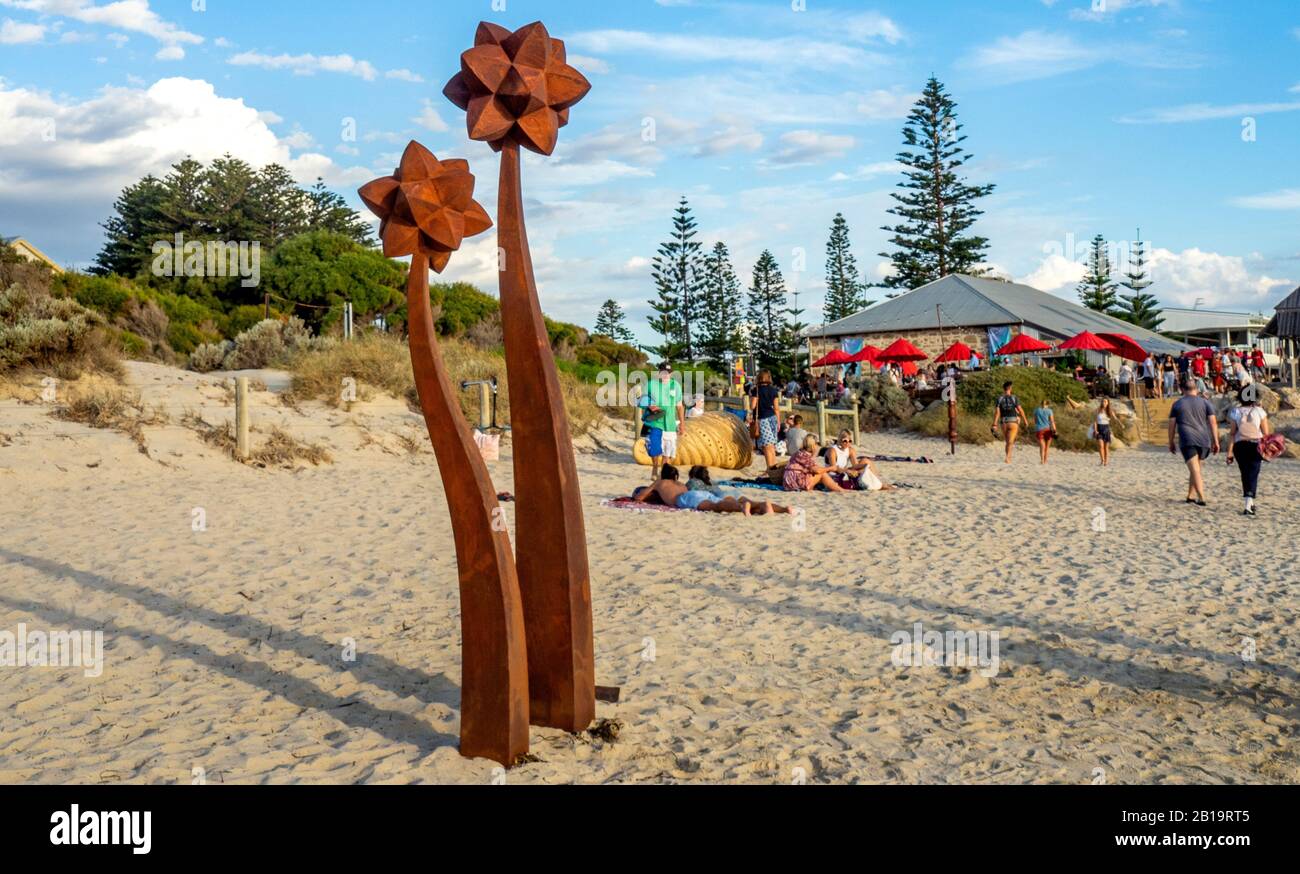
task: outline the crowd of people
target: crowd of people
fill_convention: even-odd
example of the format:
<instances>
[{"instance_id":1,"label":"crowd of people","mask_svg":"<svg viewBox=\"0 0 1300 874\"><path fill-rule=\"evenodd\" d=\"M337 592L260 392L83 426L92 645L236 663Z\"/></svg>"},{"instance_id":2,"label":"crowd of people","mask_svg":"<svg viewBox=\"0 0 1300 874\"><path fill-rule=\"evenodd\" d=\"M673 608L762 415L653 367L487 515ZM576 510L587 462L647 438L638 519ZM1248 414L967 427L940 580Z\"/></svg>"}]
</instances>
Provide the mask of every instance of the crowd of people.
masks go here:
<instances>
[{"instance_id":1,"label":"crowd of people","mask_svg":"<svg viewBox=\"0 0 1300 874\"><path fill-rule=\"evenodd\" d=\"M1169 452L1181 455L1188 469L1187 503L1207 507L1203 463L1222 451L1218 412L1206 395L1236 391L1238 404L1229 412L1227 463L1239 467L1245 515L1254 517L1262 463L1281 454L1285 442L1274 433L1253 384L1265 373L1263 358L1257 348L1248 356L1216 351L1211 355L1149 356L1135 369L1125 361L1116 382L1121 395L1142 391L1149 399L1172 396L1176 386L1182 394L1172 407L1168 427ZM833 493L891 490L870 458L857 450L852 432L844 430L830 446L821 446L817 436L806 431L800 414L780 415L781 399L840 398L846 389L842 380L824 374L812 380L807 374L779 388L767 370L748 388L747 419L751 435L766 464L768 481L791 493L822 489ZM644 434L653 465L653 484L636 491L635 500L709 512L761 515L790 512L788 507L752 500L737 492L713 484L705 467L694 467L683 484L678 469L667 462L676 455L677 438L687 417L703 411L697 400L688 413L670 363L663 363L641 398ZM1058 433L1055 411L1047 399L1034 409L1032 425L1010 382L1006 382L994 408L991 430L1005 442L1005 463L1010 464L1021 429L1033 428L1041 464L1047 464ZM1088 437L1096 443L1102 467L1109 467L1115 414L1110 397L1102 393L1093 412ZM918 386L957 377L954 368L941 366L916 372Z\"/></svg>"},{"instance_id":2,"label":"crowd of people","mask_svg":"<svg viewBox=\"0 0 1300 874\"><path fill-rule=\"evenodd\" d=\"M1197 380L1188 375L1180 382L1181 396L1172 406L1168 426L1168 446L1170 454L1180 454L1188 470L1187 503L1207 507L1203 463L1222 452L1217 408L1205 397ZM1227 413L1229 433L1225 463L1238 466L1243 494L1243 515L1255 517L1259 481L1264 461L1278 457L1285 448L1285 441L1273 432L1267 413L1260 404L1261 395L1248 380L1238 389L1235 406ZM1011 465L1015 446L1021 427L1030 428L1030 423L1011 382L1007 382L995 405L992 432L1005 441L1005 463ZM1088 437L1097 443L1102 466L1110 466L1113 412L1111 398L1102 397L1093 415ZM1040 452L1040 464L1047 464L1051 445L1057 434L1055 411L1046 397L1034 411L1034 429Z\"/></svg>"}]
</instances>

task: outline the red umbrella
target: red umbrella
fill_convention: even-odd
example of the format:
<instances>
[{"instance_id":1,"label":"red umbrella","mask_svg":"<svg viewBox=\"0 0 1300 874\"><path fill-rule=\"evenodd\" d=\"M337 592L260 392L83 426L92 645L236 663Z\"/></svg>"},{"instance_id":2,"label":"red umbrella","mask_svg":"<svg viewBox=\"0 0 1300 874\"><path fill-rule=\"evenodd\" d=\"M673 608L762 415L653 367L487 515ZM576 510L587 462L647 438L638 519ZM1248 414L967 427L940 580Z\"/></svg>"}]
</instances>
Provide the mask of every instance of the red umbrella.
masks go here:
<instances>
[{"instance_id":1,"label":"red umbrella","mask_svg":"<svg viewBox=\"0 0 1300 874\"><path fill-rule=\"evenodd\" d=\"M972 350L963 343L957 342L935 359L937 363L944 363L953 362L964 363L970 360L973 355L982 360L983 356Z\"/></svg>"},{"instance_id":2,"label":"red umbrella","mask_svg":"<svg viewBox=\"0 0 1300 874\"><path fill-rule=\"evenodd\" d=\"M1128 335L1117 333L1102 333L1097 336L1113 345L1117 353L1123 358L1130 361L1144 361L1148 353Z\"/></svg>"},{"instance_id":3,"label":"red umbrella","mask_svg":"<svg viewBox=\"0 0 1300 874\"><path fill-rule=\"evenodd\" d=\"M915 361L924 360L929 357L906 339L900 338L877 356L876 361Z\"/></svg>"},{"instance_id":4,"label":"red umbrella","mask_svg":"<svg viewBox=\"0 0 1300 874\"><path fill-rule=\"evenodd\" d=\"M871 345L866 345L858 352L850 357L850 363L860 363L864 362L874 364L883 350Z\"/></svg>"},{"instance_id":5,"label":"red umbrella","mask_svg":"<svg viewBox=\"0 0 1300 874\"><path fill-rule=\"evenodd\" d=\"M900 366L904 376L916 376L919 370L918 366L913 361L903 361Z\"/></svg>"},{"instance_id":6,"label":"red umbrella","mask_svg":"<svg viewBox=\"0 0 1300 874\"><path fill-rule=\"evenodd\" d=\"M852 357L841 349L835 349L822 358L812 364L811 367L822 367L846 364L852 361Z\"/></svg>"},{"instance_id":7,"label":"red umbrella","mask_svg":"<svg viewBox=\"0 0 1300 874\"><path fill-rule=\"evenodd\" d=\"M1099 351L1109 353L1115 353L1119 351L1114 344L1086 330L1074 337L1060 344L1055 348L1062 350Z\"/></svg>"},{"instance_id":8,"label":"red umbrella","mask_svg":"<svg viewBox=\"0 0 1300 874\"><path fill-rule=\"evenodd\" d=\"M1049 351L1052 347L1048 344L1022 333L1018 335L996 352L998 356L1033 353Z\"/></svg>"},{"instance_id":9,"label":"red umbrella","mask_svg":"<svg viewBox=\"0 0 1300 874\"><path fill-rule=\"evenodd\" d=\"M1190 353L1192 357L1196 357L1208 360L1215 357L1218 353L1213 349L1208 347L1199 348Z\"/></svg>"}]
</instances>

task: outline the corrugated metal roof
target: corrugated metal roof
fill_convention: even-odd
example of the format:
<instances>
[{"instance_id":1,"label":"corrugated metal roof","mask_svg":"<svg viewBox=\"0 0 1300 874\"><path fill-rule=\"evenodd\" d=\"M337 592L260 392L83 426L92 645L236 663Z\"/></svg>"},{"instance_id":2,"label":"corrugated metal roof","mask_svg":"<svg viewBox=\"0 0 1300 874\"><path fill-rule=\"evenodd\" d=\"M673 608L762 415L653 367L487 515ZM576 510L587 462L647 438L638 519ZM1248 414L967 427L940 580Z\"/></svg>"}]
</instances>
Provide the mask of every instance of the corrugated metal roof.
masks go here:
<instances>
[{"instance_id":1,"label":"corrugated metal roof","mask_svg":"<svg viewBox=\"0 0 1300 874\"><path fill-rule=\"evenodd\" d=\"M1028 286L957 274L953 274L892 299L884 301L839 321L808 331L809 336L844 336L935 329L940 327L936 306L942 309L942 327L977 327L1022 324L1063 340L1082 332L1127 334L1149 351L1160 353L1177 353L1189 349L1187 345Z\"/></svg>"},{"instance_id":2,"label":"corrugated metal roof","mask_svg":"<svg viewBox=\"0 0 1300 874\"><path fill-rule=\"evenodd\" d=\"M1277 305L1275 315L1263 332L1271 336L1282 338L1300 338L1300 286Z\"/></svg>"}]
</instances>

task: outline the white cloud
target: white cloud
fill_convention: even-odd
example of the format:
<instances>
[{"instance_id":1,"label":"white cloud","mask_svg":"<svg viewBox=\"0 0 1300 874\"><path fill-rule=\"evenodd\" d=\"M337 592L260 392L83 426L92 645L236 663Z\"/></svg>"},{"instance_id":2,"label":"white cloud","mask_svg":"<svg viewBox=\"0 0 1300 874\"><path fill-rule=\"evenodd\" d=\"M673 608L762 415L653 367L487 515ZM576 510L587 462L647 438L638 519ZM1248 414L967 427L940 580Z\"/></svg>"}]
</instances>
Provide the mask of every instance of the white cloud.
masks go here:
<instances>
[{"instance_id":1,"label":"white cloud","mask_svg":"<svg viewBox=\"0 0 1300 874\"><path fill-rule=\"evenodd\" d=\"M1300 189L1283 189L1277 191L1235 198L1231 201L1232 205L1242 208L1260 210L1300 210Z\"/></svg>"},{"instance_id":2,"label":"white cloud","mask_svg":"<svg viewBox=\"0 0 1300 874\"><path fill-rule=\"evenodd\" d=\"M1081 43L1068 34L1039 30L1029 30L1014 36L1002 36L992 43L977 48L958 61L958 68L977 70L995 82L1012 83L1050 77L1078 71L1104 63L1163 69L1189 69L1200 65L1200 59L1184 50L1168 48L1157 41L1149 40L1140 43L1111 41L1089 44Z\"/></svg>"},{"instance_id":3,"label":"white cloud","mask_svg":"<svg viewBox=\"0 0 1300 874\"><path fill-rule=\"evenodd\" d=\"M1076 286L1083 278L1085 271L1083 263L1056 253L1046 257L1034 271L1016 281L1044 291L1055 292Z\"/></svg>"},{"instance_id":4,"label":"white cloud","mask_svg":"<svg viewBox=\"0 0 1300 874\"><path fill-rule=\"evenodd\" d=\"M1070 9L1069 17L1073 20L1099 22L1112 19L1125 10L1146 7L1160 7L1173 5L1174 0L1104 0L1099 4L1090 1L1086 7Z\"/></svg>"},{"instance_id":5,"label":"white cloud","mask_svg":"<svg viewBox=\"0 0 1300 874\"><path fill-rule=\"evenodd\" d=\"M446 132L450 129L447 124L440 116L430 99L424 99L421 113L410 120L423 128L436 133Z\"/></svg>"},{"instance_id":6,"label":"white cloud","mask_svg":"<svg viewBox=\"0 0 1300 874\"><path fill-rule=\"evenodd\" d=\"M0 26L0 44L7 45L13 45L39 42L43 40L46 29L43 25L17 22L11 19L5 19Z\"/></svg>"},{"instance_id":7,"label":"white cloud","mask_svg":"<svg viewBox=\"0 0 1300 874\"><path fill-rule=\"evenodd\" d=\"M1149 277L1154 283L1150 290L1165 305L1191 307L1200 299L1205 306L1259 309L1271 305L1295 284L1293 280L1273 277L1251 268L1259 260L1258 256L1245 257L1208 252L1194 247L1177 252L1162 247L1151 250L1148 261ZM1058 252L1045 257L1036 269L1016 281L1074 300L1074 289L1084 276L1085 268L1082 261L1068 258ZM1128 292L1121 288L1121 295Z\"/></svg>"},{"instance_id":8,"label":"white cloud","mask_svg":"<svg viewBox=\"0 0 1300 874\"><path fill-rule=\"evenodd\" d=\"M899 119L907 117L920 95L914 92L877 89L861 95L857 103L857 111L867 118L877 120Z\"/></svg>"},{"instance_id":9,"label":"white cloud","mask_svg":"<svg viewBox=\"0 0 1300 874\"><path fill-rule=\"evenodd\" d=\"M904 172L907 168L903 165L895 161L882 161L859 166L855 169L847 173L842 171L837 172L830 177L830 181L835 182L868 180L879 176Z\"/></svg>"},{"instance_id":10,"label":"white cloud","mask_svg":"<svg viewBox=\"0 0 1300 874\"><path fill-rule=\"evenodd\" d=\"M414 83L422 83L426 80L422 76L409 70L403 68L386 71L385 78Z\"/></svg>"},{"instance_id":11,"label":"white cloud","mask_svg":"<svg viewBox=\"0 0 1300 874\"><path fill-rule=\"evenodd\" d=\"M1117 121L1124 124L1155 124L1196 122L1220 119L1237 119L1256 115L1296 111L1300 109L1300 101L1260 103L1245 103L1219 106L1202 103L1146 110L1119 117Z\"/></svg>"},{"instance_id":12,"label":"white cloud","mask_svg":"<svg viewBox=\"0 0 1300 874\"><path fill-rule=\"evenodd\" d=\"M841 156L856 145L853 136L830 134L809 130L798 130L785 133L780 138L780 149L766 161L771 164L778 165L812 164Z\"/></svg>"},{"instance_id":13,"label":"white cloud","mask_svg":"<svg viewBox=\"0 0 1300 874\"><path fill-rule=\"evenodd\" d=\"M312 75L322 72L337 73L355 76L371 82L377 78L378 72L370 62L356 59L347 54L319 56L312 54L288 55L289 54L269 55L249 51L234 55L227 61L234 66L253 66L269 70L288 69L296 75Z\"/></svg>"},{"instance_id":14,"label":"white cloud","mask_svg":"<svg viewBox=\"0 0 1300 874\"><path fill-rule=\"evenodd\" d=\"M107 87L90 99L79 100L21 88L9 88L0 82L0 188L4 193L6 215L22 216L22 233L39 240L61 262L86 261L102 236L97 225L110 214L112 202L122 188L148 173L161 174L186 155L207 162L228 152L256 166L280 162L304 185L320 177L343 190L378 176L367 167L339 167L324 155L295 152L293 144L304 142L294 134L282 140L268 127L268 117L238 98L221 97L208 81L168 77L147 88Z\"/></svg>"},{"instance_id":15,"label":"white cloud","mask_svg":"<svg viewBox=\"0 0 1300 874\"><path fill-rule=\"evenodd\" d=\"M569 64L585 74L593 74L606 75L612 72L612 68L609 63L601 59L589 56L576 54L568 54L568 60Z\"/></svg>"},{"instance_id":16,"label":"white cloud","mask_svg":"<svg viewBox=\"0 0 1300 874\"><path fill-rule=\"evenodd\" d=\"M149 0L115 0L104 5L98 5L92 0L0 0L2 6L72 19L87 24L92 24L145 34L167 45L180 44L202 44L203 38L161 18L150 7Z\"/></svg>"},{"instance_id":17,"label":"white cloud","mask_svg":"<svg viewBox=\"0 0 1300 874\"><path fill-rule=\"evenodd\" d=\"M185 51L180 45L168 45L159 49L155 56L156 60L170 61L185 59Z\"/></svg>"},{"instance_id":18,"label":"white cloud","mask_svg":"<svg viewBox=\"0 0 1300 874\"><path fill-rule=\"evenodd\" d=\"M858 69L874 66L882 60L878 55L855 46L796 36L789 36L766 39L705 34L654 33L642 31L609 29L576 33L567 40L570 45L600 55L625 55L663 58L690 63L712 63L721 62L787 68L827 70Z\"/></svg>"}]
</instances>

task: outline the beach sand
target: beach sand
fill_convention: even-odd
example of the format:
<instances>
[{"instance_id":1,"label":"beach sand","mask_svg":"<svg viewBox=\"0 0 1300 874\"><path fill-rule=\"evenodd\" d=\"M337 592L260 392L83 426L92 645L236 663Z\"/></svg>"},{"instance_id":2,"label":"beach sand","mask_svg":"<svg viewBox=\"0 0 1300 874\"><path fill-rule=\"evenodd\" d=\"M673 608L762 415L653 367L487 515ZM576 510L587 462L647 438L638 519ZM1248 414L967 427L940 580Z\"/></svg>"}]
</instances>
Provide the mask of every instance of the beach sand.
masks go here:
<instances>
[{"instance_id":1,"label":"beach sand","mask_svg":"<svg viewBox=\"0 0 1300 874\"><path fill-rule=\"evenodd\" d=\"M579 461L590 552L598 683L622 687L619 704L598 704L598 716L624 723L617 742L533 729L534 762L510 770L458 756L459 620L454 555L442 486L419 418L394 399L363 402L347 413L311 403L292 411L275 400L284 375L262 374L271 391L255 393L256 443L270 423L330 448L335 463L296 471L239 466L177 422L187 407L214 424L233 413L217 379L151 365L130 365L146 400L168 411L173 423L145 428L149 457L122 434L52 419L47 406L0 400L0 628L103 630L106 664L97 679L76 668L0 667L0 782L289 783L587 783L620 782L1228 783L1300 781L1296 584L1300 581L1300 461L1266 466L1257 519L1242 519L1236 470L1210 463L1211 509L1184 505L1185 468L1154 447L1121 451L1104 471L1094 455L1056 454L1045 469L1028 447L1007 468L997 446L959 448L895 433L867 434L862 448L879 453L934 456L936 464L880 464L884 477L919 486L886 494L763 495L802 507L803 531L791 519L622 511L599 506L647 479L629 460L630 427L585 441ZM895 666L890 638L921 623L926 630L998 633L998 673L957 666ZM509 445L492 470L498 490L513 490Z\"/></svg>"}]
</instances>

